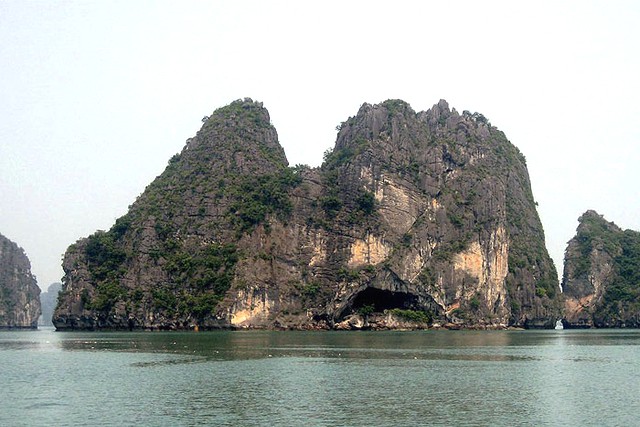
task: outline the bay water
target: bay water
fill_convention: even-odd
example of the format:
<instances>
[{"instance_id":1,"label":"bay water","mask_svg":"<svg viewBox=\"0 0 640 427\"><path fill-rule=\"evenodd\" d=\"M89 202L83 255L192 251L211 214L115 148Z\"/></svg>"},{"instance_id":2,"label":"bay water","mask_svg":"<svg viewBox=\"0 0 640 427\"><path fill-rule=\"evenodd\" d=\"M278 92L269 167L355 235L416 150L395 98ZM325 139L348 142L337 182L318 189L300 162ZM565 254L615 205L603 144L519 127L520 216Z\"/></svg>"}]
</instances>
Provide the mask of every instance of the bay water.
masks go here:
<instances>
[{"instance_id":1,"label":"bay water","mask_svg":"<svg viewBox=\"0 0 640 427\"><path fill-rule=\"evenodd\" d=\"M0 426L421 426L640 426L640 330L616 330L341 332L243 331L189 332L56 332L47 328L34 331L0 331Z\"/></svg>"}]
</instances>

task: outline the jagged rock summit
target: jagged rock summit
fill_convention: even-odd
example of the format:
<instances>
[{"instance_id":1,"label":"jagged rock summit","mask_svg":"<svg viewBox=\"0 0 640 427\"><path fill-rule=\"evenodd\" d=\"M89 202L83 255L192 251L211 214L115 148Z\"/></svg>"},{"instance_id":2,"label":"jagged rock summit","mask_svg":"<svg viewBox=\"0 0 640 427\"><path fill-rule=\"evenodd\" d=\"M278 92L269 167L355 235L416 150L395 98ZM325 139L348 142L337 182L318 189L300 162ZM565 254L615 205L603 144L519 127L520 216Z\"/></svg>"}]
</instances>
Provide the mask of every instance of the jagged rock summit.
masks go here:
<instances>
[{"instance_id":1,"label":"jagged rock summit","mask_svg":"<svg viewBox=\"0 0 640 427\"><path fill-rule=\"evenodd\" d=\"M569 242L566 250L562 285L565 296L565 327L576 328L601 327L640 327L640 233L632 230L623 230L594 211L590 209L580 217L576 235Z\"/></svg>"},{"instance_id":2,"label":"jagged rock summit","mask_svg":"<svg viewBox=\"0 0 640 427\"><path fill-rule=\"evenodd\" d=\"M37 322L40 315L40 291L35 278L31 273L31 266L29 260L23 250L17 244L0 234L0 328L26 328L33 329L37 328Z\"/></svg>"},{"instance_id":3,"label":"jagged rock summit","mask_svg":"<svg viewBox=\"0 0 640 427\"><path fill-rule=\"evenodd\" d=\"M53 319L57 329L180 329L234 327L324 329L459 327L551 327L562 311L557 275L544 243L544 235L531 190L524 157L482 114L455 111L443 100L427 111L417 113L405 102L393 99L377 105L364 104L355 116L340 124L335 148L327 152L321 168L290 167L263 104L245 98L215 111L196 134L109 231L100 231L71 245L64 257L64 288Z\"/></svg>"}]
</instances>

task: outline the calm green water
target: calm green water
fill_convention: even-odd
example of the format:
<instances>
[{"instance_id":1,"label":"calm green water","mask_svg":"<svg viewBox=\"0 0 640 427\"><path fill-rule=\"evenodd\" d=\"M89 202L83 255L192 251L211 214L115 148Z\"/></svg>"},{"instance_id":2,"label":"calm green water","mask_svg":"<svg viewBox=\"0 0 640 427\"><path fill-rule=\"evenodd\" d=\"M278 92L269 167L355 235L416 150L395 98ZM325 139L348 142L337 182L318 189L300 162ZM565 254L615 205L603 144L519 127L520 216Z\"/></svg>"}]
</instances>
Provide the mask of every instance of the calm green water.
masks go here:
<instances>
[{"instance_id":1,"label":"calm green water","mask_svg":"<svg viewBox=\"0 0 640 427\"><path fill-rule=\"evenodd\" d=\"M407 332L271 332L260 331L187 333L56 333L49 329L23 332L0 331L0 426L141 425L145 426L214 425L237 426L351 426L480 425L484 426L545 425L597 426L606 425L632 426L640 424L640 331L441 331Z\"/></svg>"}]
</instances>

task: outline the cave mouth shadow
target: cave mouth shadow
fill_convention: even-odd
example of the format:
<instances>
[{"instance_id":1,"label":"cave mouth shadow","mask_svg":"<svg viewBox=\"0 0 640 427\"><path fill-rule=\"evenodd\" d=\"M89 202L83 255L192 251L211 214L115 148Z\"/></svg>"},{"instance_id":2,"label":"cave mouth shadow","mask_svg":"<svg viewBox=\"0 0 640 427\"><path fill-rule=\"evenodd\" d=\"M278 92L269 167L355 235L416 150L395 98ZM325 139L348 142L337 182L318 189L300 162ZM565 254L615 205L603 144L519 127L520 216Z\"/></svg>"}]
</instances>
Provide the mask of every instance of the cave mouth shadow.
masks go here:
<instances>
[{"instance_id":1,"label":"cave mouth shadow","mask_svg":"<svg viewBox=\"0 0 640 427\"><path fill-rule=\"evenodd\" d=\"M371 307L373 312L382 312L393 309L419 309L418 298L414 295L404 292L396 292L369 287L357 294L350 306L350 310L347 310L343 315L357 312L365 307Z\"/></svg>"}]
</instances>

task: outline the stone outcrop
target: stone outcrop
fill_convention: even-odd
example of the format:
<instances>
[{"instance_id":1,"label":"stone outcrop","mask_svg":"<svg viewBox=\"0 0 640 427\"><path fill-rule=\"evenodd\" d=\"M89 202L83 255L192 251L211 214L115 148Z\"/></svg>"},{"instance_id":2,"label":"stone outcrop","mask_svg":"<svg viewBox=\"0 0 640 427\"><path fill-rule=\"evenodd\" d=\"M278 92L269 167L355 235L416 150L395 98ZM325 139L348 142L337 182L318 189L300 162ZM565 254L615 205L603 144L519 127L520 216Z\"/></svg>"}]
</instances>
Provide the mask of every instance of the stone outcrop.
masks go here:
<instances>
[{"instance_id":1,"label":"stone outcrop","mask_svg":"<svg viewBox=\"0 0 640 427\"><path fill-rule=\"evenodd\" d=\"M576 236L569 241L566 251L562 286L565 294L565 313L564 326L571 328L606 327L640 327L640 233L630 230L623 230L594 211L590 210L584 213L579 219L579 225L576 232Z\"/></svg>"},{"instance_id":2,"label":"stone outcrop","mask_svg":"<svg viewBox=\"0 0 640 427\"><path fill-rule=\"evenodd\" d=\"M58 329L128 328L171 329L238 327L321 329L435 327L552 327L562 310L557 274L544 245L544 235L532 195L524 156L481 113L457 112L442 101L426 112L415 113L404 101L390 100L378 105L363 104L357 115L340 124L335 148L327 152L321 168L290 167L263 105L247 99L216 110L193 138L109 231L101 231L72 245L64 256L64 289L53 320Z\"/></svg>"},{"instance_id":3,"label":"stone outcrop","mask_svg":"<svg viewBox=\"0 0 640 427\"><path fill-rule=\"evenodd\" d=\"M23 250L15 243L0 234L0 328L37 328L37 323L41 308L39 299L40 291L35 278L31 273L31 266L29 260Z\"/></svg>"}]
</instances>

